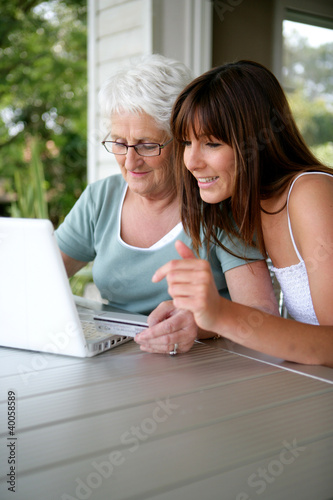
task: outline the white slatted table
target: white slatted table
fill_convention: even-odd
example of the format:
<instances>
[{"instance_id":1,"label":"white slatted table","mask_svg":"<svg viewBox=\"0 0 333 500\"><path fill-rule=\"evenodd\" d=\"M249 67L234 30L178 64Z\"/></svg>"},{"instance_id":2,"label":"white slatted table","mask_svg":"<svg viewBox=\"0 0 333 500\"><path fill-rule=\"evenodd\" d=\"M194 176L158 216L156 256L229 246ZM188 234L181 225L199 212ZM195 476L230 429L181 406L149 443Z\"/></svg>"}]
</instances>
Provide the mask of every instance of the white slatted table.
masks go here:
<instances>
[{"instance_id":1,"label":"white slatted table","mask_svg":"<svg viewBox=\"0 0 333 500\"><path fill-rule=\"evenodd\" d=\"M252 499L287 500L327 500L333 497L333 370L282 363L275 365L249 358L245 349L235 354L236 348L219 341L209 341L196 344L188 354L173 356L142 353L134 341L91 359L81 359L2 348L0 352L1 399L0 412L1 441L0 445L1 475L0 498L20 500L69 500L77 499L106 500L248 500ZM16 423L14 449L16 461L15 492L8 491L9 456L7 420L7 393L11 390L16 392Z\"/></svg>"}]
</instances>

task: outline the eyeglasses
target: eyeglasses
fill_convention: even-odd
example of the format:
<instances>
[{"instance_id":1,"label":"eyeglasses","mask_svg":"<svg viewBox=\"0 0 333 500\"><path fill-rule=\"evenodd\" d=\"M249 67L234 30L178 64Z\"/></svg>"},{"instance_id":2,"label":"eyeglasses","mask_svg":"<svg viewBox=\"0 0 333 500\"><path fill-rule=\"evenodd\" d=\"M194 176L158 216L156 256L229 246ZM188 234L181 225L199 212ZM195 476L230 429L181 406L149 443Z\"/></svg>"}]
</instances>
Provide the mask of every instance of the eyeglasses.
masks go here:
<instances>
[{"instance_id":1,"label":"eyeglasses","mask_svg":"<svg viewBox=\"0 0 333 500\"><path fill-rule=\"evenodd\" d=\"M129 145L122 143L114 141L108 141L104 140L102 143L106 150L110 153L117 155L126 155L128 152L128 148L134 148L134 149L138 155L148 157L158 156L161 154L161 150L169 144L173 139L171 139L164 144L152 143L141 143L134 145Z\"/></svg>"}]
</instances>

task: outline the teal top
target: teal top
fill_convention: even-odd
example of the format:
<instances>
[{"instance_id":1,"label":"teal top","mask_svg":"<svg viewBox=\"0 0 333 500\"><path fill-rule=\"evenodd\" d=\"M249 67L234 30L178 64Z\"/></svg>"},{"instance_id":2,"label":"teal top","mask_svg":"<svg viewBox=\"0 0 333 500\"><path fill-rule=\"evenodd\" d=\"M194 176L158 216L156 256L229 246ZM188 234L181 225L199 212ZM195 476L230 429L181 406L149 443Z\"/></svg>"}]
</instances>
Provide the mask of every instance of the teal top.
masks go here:
<instances>
[{"instance_id":1,"label":"teal top","mask_svg":"<svg viewBox=\"0 0 333 500\"><path fill-rule=\"evenodd\" d=\"M126 244L122 239L120 233L120 225L123 201L127 190L127 185L120 173L101 180L89 185L55 233L60 249L71 258L86 262L93 261L93 279L101 294L111 305L134 312L148 314L160 303L171 298L168 293L166 279L159 283L151 283L152 276L159 267L171 260L180 258L175 249L175 242L178 238L191 247L191 241L184 231L180 223L157 243L149 248L139 248ZM234 257L221 248L213 245L208 256L219 293L226 298L230 298L227 287L224 274L228 270L247 263L245 259L262 259L261 255L254 248L245 248L243 243L239 240L232 242L223 232L220 239L224 245L242 258ZM200 253L200 258L207 259L207 252L204 246Z\"/></svg>"}]
</instances>

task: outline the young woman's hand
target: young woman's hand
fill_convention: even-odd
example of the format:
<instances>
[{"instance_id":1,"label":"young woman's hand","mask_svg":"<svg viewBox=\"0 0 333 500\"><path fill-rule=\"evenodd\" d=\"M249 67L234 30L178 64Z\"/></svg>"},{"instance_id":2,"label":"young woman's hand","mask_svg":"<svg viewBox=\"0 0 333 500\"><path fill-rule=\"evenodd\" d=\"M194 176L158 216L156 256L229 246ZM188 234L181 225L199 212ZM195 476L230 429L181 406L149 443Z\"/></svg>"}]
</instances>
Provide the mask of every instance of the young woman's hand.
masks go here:
<instances>
[{"instance_id":1,"label":"young woman's hand","mask_svg":"<svg viewBox=\"0 0 333 500\"><path fill-rule=\"evenodd\" d=\"M168 287L168 292L173 299L174 306L178 309L184 309L193 313L196 324L203 330L214 331L214 326L217 321L221 307L221 298L216 287L209 263L207 261L196 258L193 252L182 242L178 240L176 243L176 248L182 259L170 261L156 271L152 279L153 282L158 282L165 278L167 279Z\"/></svg>"}]
</instances>

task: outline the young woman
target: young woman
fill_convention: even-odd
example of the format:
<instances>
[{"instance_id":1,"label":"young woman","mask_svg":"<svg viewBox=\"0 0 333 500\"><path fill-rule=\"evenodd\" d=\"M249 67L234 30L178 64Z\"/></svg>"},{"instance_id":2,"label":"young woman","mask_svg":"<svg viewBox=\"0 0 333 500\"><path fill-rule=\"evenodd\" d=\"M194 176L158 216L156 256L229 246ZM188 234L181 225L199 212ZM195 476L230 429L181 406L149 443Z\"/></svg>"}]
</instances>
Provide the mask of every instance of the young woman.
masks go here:
<instances>
[{"instance_id":1,"label":"young woman","mask_svg":"<svg viewBox=\"0 0 333 500\"><path fill-rule=\"evenodd\" d=\"M333 171L321 164L309 150L296 126L285 96L276 78L265 67L250 61L241 61L210 70L187 86L175 103L172 118L172 132L177 141L178 180L182 202L182 222L192 239L196 252L200 247L200 226L203 226L207 243L220 245L220 231L226 231L231 238L238 232L248 246L255 245L272 260L274 270L282 288L289 313L296 321L256 311L249 307L224 300L217 293L208 263L195 257L192 251L181 242L177 242L176 247L183 260L174 260L163 266L155 273L153 281L158 282L165 277L175 306L192 312L198 326L253 349L298 363L333 365Z\"/></svg>"}]
</instances>

